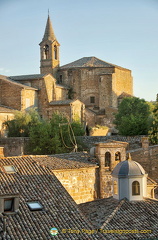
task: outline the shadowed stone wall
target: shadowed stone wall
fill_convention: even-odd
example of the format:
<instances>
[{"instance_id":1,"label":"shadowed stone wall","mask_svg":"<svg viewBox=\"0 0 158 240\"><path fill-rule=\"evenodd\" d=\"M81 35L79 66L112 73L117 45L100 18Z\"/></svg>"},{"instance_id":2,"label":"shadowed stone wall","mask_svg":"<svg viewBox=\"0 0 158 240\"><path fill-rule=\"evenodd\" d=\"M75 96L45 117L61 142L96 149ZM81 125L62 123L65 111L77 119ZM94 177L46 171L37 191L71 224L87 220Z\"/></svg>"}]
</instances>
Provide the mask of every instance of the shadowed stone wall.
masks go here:
<instances>
[{"instance_id":1,"label":"shadowed stone wall","mask_svg":"<svg viewBox=\"0 0 158 240\"><path fill-rule=\"evenodd\" d=\"M98 189L99 191L98 183L99 185L98 172L98 168L94 168L79 169L67 170L63 170L57 171L53 170L53 172L58 179L62 184L71 196L75 201L77 204L82 203L90 201L92 201L98 198L99 196Z\"/></svg>"}]
</instances>

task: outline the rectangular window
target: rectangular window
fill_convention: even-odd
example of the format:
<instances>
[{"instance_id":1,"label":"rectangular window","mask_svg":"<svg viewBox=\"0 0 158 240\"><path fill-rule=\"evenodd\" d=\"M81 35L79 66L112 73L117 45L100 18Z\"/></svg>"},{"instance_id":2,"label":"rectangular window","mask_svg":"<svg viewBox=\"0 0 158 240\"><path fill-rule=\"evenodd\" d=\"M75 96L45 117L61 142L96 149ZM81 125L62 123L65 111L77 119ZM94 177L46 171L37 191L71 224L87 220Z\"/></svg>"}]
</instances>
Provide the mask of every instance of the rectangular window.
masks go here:
<instances>
[{"instance_id":1,"label":"rectangular window","mask_svg":"<svg viewBox=\"0 0 158 240\"><path fill-rule=\"evenodd\" d=\"M62 83L62 75L60 75L60 83Z\"/></svg>"},{"instance_id":2,"label":"rectangular window","mask_svg":"<svg viewBox=\"0 0 158 240\"><path fill-rule=\"evenodd\" d=\"M95 103L95 98L96 97L92 96L90 98L90 103Z\"/></svg>"},{"instance_id":3,"label":"rectangular window","mask_svg":"<svg viewBox=\"0 0 158 240\"><path fill-rule=\"evenodd\" d=\"M28 202L27 204L30 210L33 211L38 211L43 209L43 206L38 202Z\"/></svg>"},{"instance_id":4,"label":"rectangular window","mask_svg":"<svg viewBox=\"0 0 158 240\"><path fill-rule=\"evenodd\" d=\"M12 165L7 165L2 167L4 168L4 169L6 173L16 173L16 168Z\"/></svg>"},{"instance_id":5,"label":"rectangular window","mask_svg":"<svg viewBox=\"0 0 158 240\"><path fill-rule=\"evenodd\" d=\"M26 107L26 109L30 107L31 106L31 102L29 98L26 98L26 104L25 102L26 106L25 109Z\"/></svg>"},{"instance_id":6,"label":"rectangular window","mask_svg":"<svg viewBox=\"0 0 158 240\"><path fill-rule=\"evenodd\" d=\"M9 198L11 199L4 199L4 212L9 212L14 211L14 198Z\"/></svg>"}]
</instances>

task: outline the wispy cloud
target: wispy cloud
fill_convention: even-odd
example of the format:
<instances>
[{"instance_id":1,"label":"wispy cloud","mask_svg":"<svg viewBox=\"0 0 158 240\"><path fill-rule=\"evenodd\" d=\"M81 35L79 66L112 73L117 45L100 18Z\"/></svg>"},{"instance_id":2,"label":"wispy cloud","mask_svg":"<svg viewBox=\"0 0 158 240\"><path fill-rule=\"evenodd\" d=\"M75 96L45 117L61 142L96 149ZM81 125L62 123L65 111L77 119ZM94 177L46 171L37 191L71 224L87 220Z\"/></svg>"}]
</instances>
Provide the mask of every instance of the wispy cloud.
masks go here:
<instances>
[{"instance_id":1,"label":"wispy cloud","mask_svg":"<svg viewBox=\"0 0 158 240\"><path fill-rule=\"evenodd\" d=\"M2 67L0 67L0 72L6 73L10 72L10 69L5 69Z\"/></svg>"}]
</instances>

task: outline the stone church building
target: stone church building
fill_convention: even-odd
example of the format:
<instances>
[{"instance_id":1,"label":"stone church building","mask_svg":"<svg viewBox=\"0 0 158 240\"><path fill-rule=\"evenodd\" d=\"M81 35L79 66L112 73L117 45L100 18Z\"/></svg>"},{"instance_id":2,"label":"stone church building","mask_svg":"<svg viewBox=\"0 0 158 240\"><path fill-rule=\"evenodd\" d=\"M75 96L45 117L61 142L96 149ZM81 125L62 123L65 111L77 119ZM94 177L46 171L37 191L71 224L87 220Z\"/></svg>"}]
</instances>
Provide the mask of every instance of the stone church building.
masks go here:
<instances>
[{"instance_id":1,"label":"stone church building","mask_svg":"<svg viewBox=\"0 0 158 240\"><path fill-rule=\"evenodd\" d=\"M60 62L59 51L60 45L55 35L50 18L48 15L44 36L40 44L40 51L41 55L40 60L40 74L16 76L11 76L9 77L0 75L0 105L4 108L11 108L11 114L13 109L21 111L32 107L36 107L40 115L44 118L50 119L53 112L58 111L64 113L69 117L70 121L79 120L89 126L93 126L96 124L107 125L112 122L112 114L117 111L119 101L124 97L133 95L133 84L131 72L130 70L114 65L101 60L95 57L84 57L78 60L60 67Z\"/></svg>"}]
</instances>

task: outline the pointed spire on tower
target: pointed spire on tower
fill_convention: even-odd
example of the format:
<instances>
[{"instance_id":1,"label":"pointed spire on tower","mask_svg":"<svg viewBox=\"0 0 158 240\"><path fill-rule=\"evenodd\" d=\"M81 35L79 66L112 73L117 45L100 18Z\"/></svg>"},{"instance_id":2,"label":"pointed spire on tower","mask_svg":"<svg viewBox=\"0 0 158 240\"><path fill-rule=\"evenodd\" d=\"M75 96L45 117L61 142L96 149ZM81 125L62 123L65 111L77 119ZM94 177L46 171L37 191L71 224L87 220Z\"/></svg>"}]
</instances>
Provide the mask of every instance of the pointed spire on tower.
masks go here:
<instances>
[{"instance_id":1,"label":"pointed spire on tower","mask_svg":"<svg viewBox=\"0 0 158 240\"><path fill-rule=\"evenodd\" d=\"M43 40L49 40L53 41L56 40L57 42L56 36L55 36L51 21L49 15L49 9L48 11L48 17L46 26L44 35Z\"/></svg>"}]
</instances>

